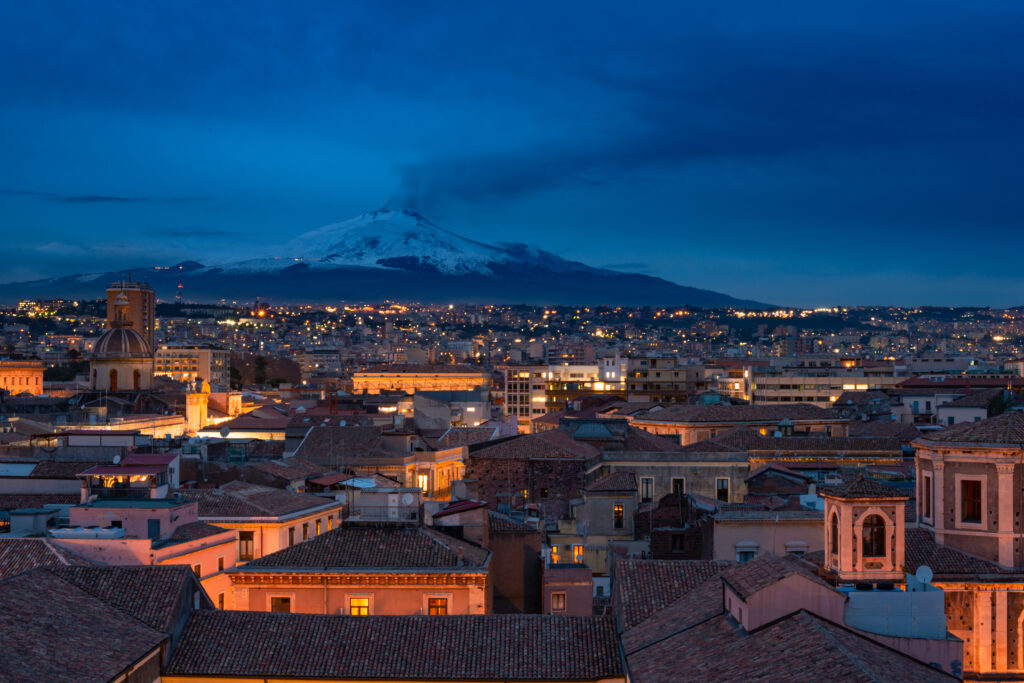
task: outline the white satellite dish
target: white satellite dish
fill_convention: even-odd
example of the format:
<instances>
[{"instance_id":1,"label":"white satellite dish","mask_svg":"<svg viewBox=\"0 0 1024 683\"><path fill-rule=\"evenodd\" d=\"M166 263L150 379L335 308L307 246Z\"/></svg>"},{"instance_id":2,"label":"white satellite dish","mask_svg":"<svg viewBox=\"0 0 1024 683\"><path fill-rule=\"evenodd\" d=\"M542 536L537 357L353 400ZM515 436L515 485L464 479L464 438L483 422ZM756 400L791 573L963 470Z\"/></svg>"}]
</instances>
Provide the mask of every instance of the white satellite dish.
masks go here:
<instances>
[{"instance_id":1,"label":"white satellite dish","mask_svg":"<svg viewBox=\"0 0 1024 683\"><path fill-rule=\"evenodd\" d=\"M340 420L338 424L338 426L343 427L347 425L347 424L346 420Z\"/></svg>"},{"instance_id":2,"label":"white satellite dish","mask_svg":"<svg viewBox=\"0 0 1024 683\"><path fill-rule=\"evenodd\" d=\"M114 455L113 458L113 463L114 465L118 465L121 461L121 456L119 455Z\"/></svg>"},{"instance_id":3,"label":"white satellite dish","mask_svg":"<svg viewBox=\"0 0 1024 683\"><path fill-rule=\"evenodd\" d=\"M223 426L220 431L220 434L222 438L227 438L230 433L230 428L227 426Z\"/></svg>"},{"instance_id":4,"label":"white satellite dish","mask_svg":"<svg viewBox=\"0 0 1024 683\"><path fill-rule=\"evenodd\" d=\"M922 565L916 570L915 577L921 584L930 584L933 577L933 571L926 565Z\"/></svg>"},{"instance_id":5,"label":"white satellite dish","mask_svg":"<svg viewBox=\"0 0 1024 683\"><path fill-rule=\"evenodd\" d=\"M402 497L402 505L412 505L412 493L408 493L403 496Z\"/></svg>"}]
</instances>

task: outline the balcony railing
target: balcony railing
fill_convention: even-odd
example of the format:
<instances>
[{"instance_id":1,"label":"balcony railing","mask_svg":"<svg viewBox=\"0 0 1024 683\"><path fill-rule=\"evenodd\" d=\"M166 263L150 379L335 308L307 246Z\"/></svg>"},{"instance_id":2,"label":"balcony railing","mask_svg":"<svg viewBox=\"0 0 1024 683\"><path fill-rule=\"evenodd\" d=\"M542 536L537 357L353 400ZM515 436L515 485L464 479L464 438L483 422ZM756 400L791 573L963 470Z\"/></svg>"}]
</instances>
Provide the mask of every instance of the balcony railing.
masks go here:
<instances>
[{"instance_id":1,"label":"balcony railing","mask_svg":"<svg viewBox=\"0 0 1024 683\"><path fill-rule=\"evenodd\" d=\"M359 506L350 510L343 520L350 522L419 522L420 516L418 508L395 506Z\"/></svg>"}]
</instances>

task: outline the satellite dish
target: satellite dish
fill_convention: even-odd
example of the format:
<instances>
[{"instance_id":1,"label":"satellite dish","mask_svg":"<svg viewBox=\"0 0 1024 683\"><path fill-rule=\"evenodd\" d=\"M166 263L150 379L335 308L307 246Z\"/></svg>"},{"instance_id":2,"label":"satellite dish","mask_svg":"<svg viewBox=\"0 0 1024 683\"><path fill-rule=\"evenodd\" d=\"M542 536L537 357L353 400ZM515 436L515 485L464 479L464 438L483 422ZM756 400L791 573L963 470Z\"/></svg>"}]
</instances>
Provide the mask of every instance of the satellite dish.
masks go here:
<instances>
[{"instance_id":1,"label":"satellite dish","mask_svg":"<svg viewBox=\"0 0 1024 683\"><path fill-rule=\"evenodd\" d=\"M921 584L929 584L933 577L933 571L926 565L922 565L916 570L915 577Z\"/></svg>"},{"instance_id":2,"label":"satellite dish","mask_svg":"<svg viewBox=\"0 0 1024 683\"><path fill-rule=\"evenodd\" d=\"M339 427L343 427L347 425L347 424L346 420L340 420L338 424Z\"/></svg>"},{"instance_id":3,"label":"satellite dish","mask_svg":"<svg viewBox=\"0 0 1024 683\"><path fill-rule=\"evenodd\" d=\"M119 455L114 455L113 458L113 463L114 465L118 465L121 461L121 456Z\"/></svg>"},{"instance_id":4,"label":"satellite dish","mask_svg":"<svg viewBox=\"0 0 1024 683\"><path fill-rule=\"evenodd\" d=\"M402 505L410 505L413 501L413 497L411 493L407 493L402 496Z\"/></svg>"},{"instance_id":5,"label":"satellite dish","mask_svg":"<svg viewBox=\"0 0 1024 683\"><path fill-rule=\"evenodd\" d=\"M227 426L223 426L220 431L220 434L222 438L227 438L230 433L230 428Z\"/></svg>"}]
</instances>

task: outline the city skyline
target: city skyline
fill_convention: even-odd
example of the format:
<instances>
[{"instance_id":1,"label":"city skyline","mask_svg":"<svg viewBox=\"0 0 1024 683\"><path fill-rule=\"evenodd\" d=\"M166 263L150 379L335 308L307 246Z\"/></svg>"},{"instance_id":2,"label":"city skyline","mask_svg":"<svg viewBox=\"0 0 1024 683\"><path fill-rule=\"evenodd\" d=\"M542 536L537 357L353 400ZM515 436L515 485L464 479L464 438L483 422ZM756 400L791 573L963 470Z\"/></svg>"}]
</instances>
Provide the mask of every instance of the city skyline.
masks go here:
<instances>
[{"instance_id":1,"label":"city skyline","mask_svg":"<svg viewBox=\"0 0 1024 683\"><path fill-rule=\"evenodd\" d=\"M663 277L680 284L783 305L1019 305L1024 282L1012 266L1022 244L1015 170L1023 141L1015 123L1023 58L1013 47L1024 25L1019 8L1007 3L973 3L970 8L906 3L855 7L792 4L783 12L750 4L742 12L692 4L637 13L617 7L470 8L456 14L397 4L359 8L260 6L242 16L228 7L182 4L173 8L3 4L2 35L10 57L0 68L7 96L0 110L8 162L0 171L0 227L8 245L4 282L196 260L208 265L267 253L300 234L382 206L411 207L456 233L489 243L524 242L590 265Z\"/></svg>"}]
</instances>

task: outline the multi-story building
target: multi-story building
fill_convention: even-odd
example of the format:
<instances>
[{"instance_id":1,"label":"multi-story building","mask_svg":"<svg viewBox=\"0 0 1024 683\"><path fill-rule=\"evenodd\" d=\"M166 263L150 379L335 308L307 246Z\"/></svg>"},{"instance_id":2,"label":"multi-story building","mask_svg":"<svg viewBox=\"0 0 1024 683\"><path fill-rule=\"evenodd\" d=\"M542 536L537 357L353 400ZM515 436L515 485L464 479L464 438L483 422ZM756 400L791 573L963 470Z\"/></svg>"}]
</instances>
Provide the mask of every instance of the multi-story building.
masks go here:
<instances>
[{"instance_id":1,"label":"multi-story building","mask_svg":"<svg viewBox=\"0 0 1024 683\"><path fill-rule=\"evenodd\" d=\"M688 364L684 360L674 357L630 357L627 363L626 387L629 401L676 403L684 403L689 397L706 390L710 386L705 366Z\"/></svg>"},{"instance_id":2,"label":"multi-story building","mask_svg":"<svg viewBox=\"0 0 1024 683\"><path fill-rule=\"evenodd\" d=\"M43 394L43 364L38 361L8 360L0 360L0 390L12 395L27 393L33 395Z\"/></svg>"},{"instance_id":3,"label":"multi-story building","mask_svg":"<svg viewBox=\"0 0 1024 683\"><path fill-rule=\"evenodd\" d=\"M155 347L155 318L156 306L154 290L148 285L140 282L122 281L112 282L107 289L107 325L111 328L115 327L116 302L119 296L124 295L128 302L127 315L127 321L131 323L130 327L140 333L149 345L150 350Z\"/></svg>"},{"instance_id":4,"label":"multi-story building","mask_svg":"<svg viewBox=\"0 0 1024 683\"><path fill-rule=\"evenodd\" d=\"M352 379L352 393L376 394L385 391L413 394L417 391L467 391L490 385L490 375L485 370L462 365L394 365L354 372Z\"/></svg>"},{"instance_id":5,"label":"multi-story building","mask_svg":"<svg viewBox=\"0 0 1024 683\"><path fill-rule=\"evenodd\" d=\"M600 378L600 368L596 365L513 365L502 367L505 377L505 397L504 408L506 416L517 416L520 433L530 432L530 421L547 413L565 408L568 401L579 396L603 392L610 389Z\"/></svg>"},{"instance_id":6,"label":"multi-story building","mask_svg":"<svg viewBox=\"0 0 1024 683\"><path fill-rule=\"evenodd\" d=\"M735 399L766 405L799 402L811 403L826 408L845 391L884 391L894 388L907 378L907 367L890 362L813 356L805 358L774 359L770 366L755 364L729 368L718 376L718 391Z\"/></svg>"},{"instance_id":7,"label":"multi-story building","mask_svg":"<svg viewBox=\"0 0 1024 683\"><path fill-rule=\"evenodd\" d=\"M177 381L186 382L202 379L217 387L228 387L230 380L230 352L220 347L185 343L166 343L157 348L155 355L155 374L169 377Z\"/></svg>"}]
</instances>

